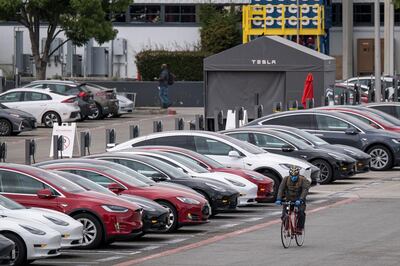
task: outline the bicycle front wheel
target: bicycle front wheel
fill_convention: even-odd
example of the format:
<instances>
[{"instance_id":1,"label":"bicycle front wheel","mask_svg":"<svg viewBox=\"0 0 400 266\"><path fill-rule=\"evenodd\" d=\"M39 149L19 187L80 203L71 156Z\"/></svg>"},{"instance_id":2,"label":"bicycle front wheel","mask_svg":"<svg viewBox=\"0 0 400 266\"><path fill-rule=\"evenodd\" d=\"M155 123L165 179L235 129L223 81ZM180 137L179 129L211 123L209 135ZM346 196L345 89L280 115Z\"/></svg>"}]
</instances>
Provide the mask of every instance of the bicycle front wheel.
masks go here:
<instances>
[{"instance_id":1,"label":"bicycle front wheel","mask_svg":"<svg viewBox=\"0 0 400 266\"><path fill-rule=\"evenodd\" d=\"M288 217L285 217L282 222L281 227L281 238L282 244L284 248L288 248L290 245L292 237L291 236L289 221Z\"/></svg>"},{"instance_id":2,"label":"bicycle front wheel","mask_svg":"<svg viewBox=\"0 0 400 266\"><path fill-rule=\"evenodd\" d=\"M295 238L297 246L302 246L304 243L305 234L305 230L303 227L303 230L302 230L300 235L297 231L295 237Z\"/></svg>"}]
</instances>

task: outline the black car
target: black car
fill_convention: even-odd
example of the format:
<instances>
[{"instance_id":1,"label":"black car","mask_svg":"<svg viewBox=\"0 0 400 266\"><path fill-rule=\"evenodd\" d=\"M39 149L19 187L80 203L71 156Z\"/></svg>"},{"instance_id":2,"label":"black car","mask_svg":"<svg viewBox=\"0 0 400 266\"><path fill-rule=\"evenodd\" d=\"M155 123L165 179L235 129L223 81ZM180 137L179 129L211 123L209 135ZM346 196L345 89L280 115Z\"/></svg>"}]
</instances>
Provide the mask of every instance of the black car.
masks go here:
<instances>
[{"instance_id":1,"label":"black car","mask_svg":"<svg viewBox=\"0 0 400 266\"><path fill-rule=\"evenodd\" d=\"M220 132L222 133L238 139L244 141L251 143L270 152L306 160L316 166L320 169L320 183L325 184L333 182L334 180L352 176L355 174L355 160L349 156L321 148L314 148L295 138L287 134L280 132L262 128L246 127Z\"/></svg>"},{"instance_id":2,"label":"black car","mask_svg":"<svg viewBox=\"0 0 400 266\"><path fill-rule=\"evenodd\" d=\"M0 234L0 265L11 265L11 261L15 258L15 243L7 238Z\"/></svg>"},{"instance_id":3,"label":"black car","mask_svg":"<svg viewBox=\"0 0 400 266\"><path fill-rule=\"evenodd\" d=\"M278 113L262 117L251 122L247 125L279 125L290 126L302 129L317 136L326 141L332 144L341 144L351 146L362 150L371 155L370 168L373 170L386 170L398 165L400 165L400 134L376 129L361 121L348 115L336 112L323 111L314 109L313 110L293 111Z\"/></svg>"},{"instance_id":4,"label":"black car","mask_svg":"<svg viewBox=\"0 0 400 266\"><path fill-rule=\"evenodd\" d=\"M398 102L382 102L380 103L372 103L365 105L368 109L369 108L381 111L394 117L398 119L400 119L400 103Z\"/></svg>"},{"instance_id":5,"label":"black car","mask_svg":"<svg viewBox=\"0 0 400 266\"><path fill-rule=\"evenodd\" d=\"M337 144L330 144L322 139L314 135L303 130L292 127L287 126L273 125L265 125L261 126L251 126L257 128L263 128L285 133L292 136L310 146L316 148L320 148L331 151L346 155L356 160L356 173L363 173L369 171L369 165L371 156L364 152L359 149L350 146Z\"/></svg>"},{"instance_id":6,"label":"black car","mask_svg":"<svg viewBox=\"0 0 400 266\"><path fill-rule=\"evenodd\" d=\"M123 194L116 194L110 190L96 183L78 175L66 172L60 171L51 171L75 183L83 188L88 191L94 191L105 194L118 197L136 204L143 208L143 216L142 214L143 224L142 231L140 235L151 232L162 232L166 226L169 213L168 210L156 202L142 197L138 196Z\"/></svg>"},{"instance_id":7,"label":"black car","mask_svg":"<svg viewBox=\"0 0 400 266\"><path fill-rule=\"evenodd\" d=\"M22 132L26 131L30 131L36 129L37 125L37 121L33 116L26 112L19 110L10 108L0 103L0 136L4 136L17 135Z\"/></svg>"},{"instance_id":8,"label":"black car","mask_svg":"<svg viewBox=\"0 0 400 266\"><path fill-rule=\"evenodd\" d=\"M186 186L191 188L204 196L209 202L211 206L213 215L214 215L222 211L236 209L237 205L237 199L239 195L238 191L235 190L223 183L208 179L202 178L193 178L185 173L166 163L157 159L145 156L122 153L107 153L103 154L90 156L90 158L94 158L118 163L128 167L159 182L163 181Z\"/></svg>"}]
</instances>

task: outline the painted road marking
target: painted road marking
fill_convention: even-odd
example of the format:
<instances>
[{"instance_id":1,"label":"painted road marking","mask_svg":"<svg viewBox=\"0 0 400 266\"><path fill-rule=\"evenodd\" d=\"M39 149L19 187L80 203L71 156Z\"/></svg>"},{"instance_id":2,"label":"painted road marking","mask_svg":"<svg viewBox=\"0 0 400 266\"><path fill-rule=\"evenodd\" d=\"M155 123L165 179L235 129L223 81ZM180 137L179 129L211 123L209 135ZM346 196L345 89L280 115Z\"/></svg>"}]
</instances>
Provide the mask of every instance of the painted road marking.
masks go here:
<instances>
[{"instance_id":1,"label":"painted road marking","mask_svg":"<svg viewBox=\"0 0 400 266\"><path fill-rule=\"evenodd\" d=\"M162 242L168 244L173 244L177 243L182 242L188 239L189 238L177 238L179 239L174 239Z\"/></svg>"},{"instance_id":2,"label":"painted road marking","mask_svg":"<svg viewBox=\"0 0 400 266\"><path fill-rule=\"evenodd\" d=\"M218 227L221 228L229 228L234 227L242 223L231 223L229 224L225 224Z\"/></svg>"},{"instance_id":3,"label":"painted road marking","mask_svg":"<svg viewBox=\"0 0 400 266\"><path fill-rule=\"evenodd\" d=\"M327 201L326 199L320 199L322 200L318 200L311 202L314 204L318 204L323 203Z\"/></svg>"},{"instance_id":4,"label":"painted road marking","mask_svg":"<svg viewBox=\"0 0 400 266\"><path fill-rule=\"evenodd\" d=\"M46 259L47 260L40 260L39 264L40 263L42 265L49 264L47 265L64 264L69 264L78 266L78 265L82 266L87 265L96 265L100 263L96 262L90 262L92 261L84 262L66 261L61 259L58 261L54 260L50 260Z\"/></svg>"},{"instance_id":5,"label":"painted road marking","mask_svg":"<svg viewBox=\"0 0 400 266\"><path fill-rule=\"evenodd\" d=\"M121 256L111 256L113 257L109 257L101 259L97 259L96 261L101 262L105 262L115 260L117 260L125 257Z\"/></svg>"},{"instance_id":6,"label":"painted road marking","mask_svg":"<svg viewBox=\"0 0 400 266\"><path fill-rule=\"evenodd\" d=\"M249 219L240 220L243 222L252 222L260 220L264 218L265 217L253 217L251 218L247 218Z\"/></svg>"},{"instance_id":7,"label":"painted road marking","mask_svg":"<svg viewBox=\"0 0 400 266\"><path fill-rule=\"evenodd\" d=\"M162 246L160 245L155 245L153 246L148 246L140 249L138 250L144 251L148 251L160 248Z\"/></svg>"}]
</instances>

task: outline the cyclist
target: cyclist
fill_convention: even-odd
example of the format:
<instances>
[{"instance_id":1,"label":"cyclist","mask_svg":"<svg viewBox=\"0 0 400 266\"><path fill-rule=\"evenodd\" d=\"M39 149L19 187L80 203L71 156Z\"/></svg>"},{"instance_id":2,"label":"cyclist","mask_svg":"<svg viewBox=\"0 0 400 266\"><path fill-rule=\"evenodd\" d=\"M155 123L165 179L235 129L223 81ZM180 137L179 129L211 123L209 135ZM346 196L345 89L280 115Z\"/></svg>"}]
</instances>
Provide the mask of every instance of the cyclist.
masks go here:
<instances>
[{"instance_id":1,"label":"cyclist","mask_svg":"<svg viewBox=\"0 0 400 266\"><path fill-rule=\"evenodd\" d=\"M276 203L278 205L282 205L282 200L294 202L298 209L299 210L298 215L297 233L301 233L304 227L305 221L306 197L311 184L304 176L300 175L300 169L295 166L291 166L289 170L289 176L286 176L282 181L279 187ZM282 219L286 216L286 208L283 208L282 215Z\"/></svg>"}]
</instances>

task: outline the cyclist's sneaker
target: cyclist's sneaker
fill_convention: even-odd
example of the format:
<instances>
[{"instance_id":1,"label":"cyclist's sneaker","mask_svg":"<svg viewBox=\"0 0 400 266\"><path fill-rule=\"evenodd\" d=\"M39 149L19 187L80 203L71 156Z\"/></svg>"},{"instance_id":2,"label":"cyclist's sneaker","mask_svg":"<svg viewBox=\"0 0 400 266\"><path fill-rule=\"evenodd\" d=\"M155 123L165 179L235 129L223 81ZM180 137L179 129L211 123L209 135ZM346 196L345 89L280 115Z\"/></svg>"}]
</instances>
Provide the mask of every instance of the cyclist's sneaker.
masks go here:
<instances>
[{"instance_id":1,"label":"cyclist's sneaker","mask_svg":"<svg viewBox=\"0 0 400 266\"><path fill-rule=\"evenodd\" d=\"M302 235L303 230L299 229L297 229L296 232L297 235Z\"/></svg>"}]
</instances>

